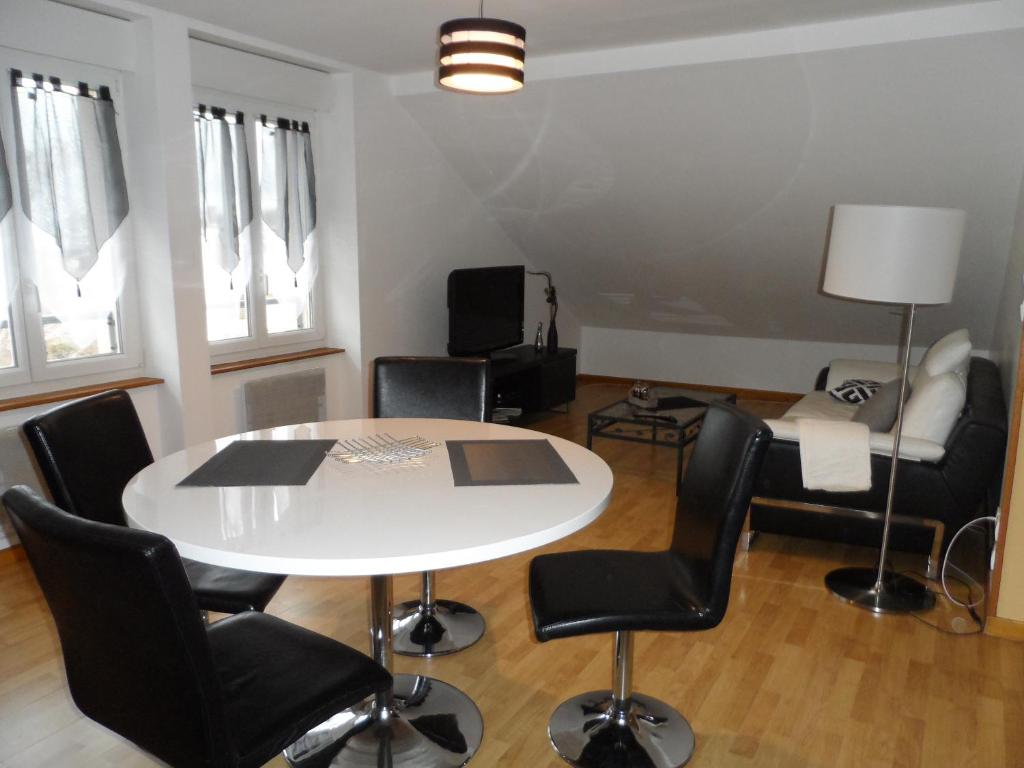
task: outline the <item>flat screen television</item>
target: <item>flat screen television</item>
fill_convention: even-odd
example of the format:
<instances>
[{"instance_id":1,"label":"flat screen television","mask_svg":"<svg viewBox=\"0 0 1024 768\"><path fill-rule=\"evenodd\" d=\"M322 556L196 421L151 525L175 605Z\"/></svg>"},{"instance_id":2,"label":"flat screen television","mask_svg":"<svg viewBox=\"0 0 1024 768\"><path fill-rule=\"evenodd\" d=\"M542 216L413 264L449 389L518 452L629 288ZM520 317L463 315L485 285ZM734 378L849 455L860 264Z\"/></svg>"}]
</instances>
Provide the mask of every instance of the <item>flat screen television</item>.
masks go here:
<instances>
[{"instance_id":1,"label":"flat screen television","mask_svg":"<svg viewBox=\"0 0 1024 768\"><path fill-rule=\"evenodd\" d=\"M506 266L454 270L448 275L447 290L447 303L449 311L449 330L448 353L453 356L484 355L491 352L523 343L525 266Z\"/></svg>"}]
</instances>

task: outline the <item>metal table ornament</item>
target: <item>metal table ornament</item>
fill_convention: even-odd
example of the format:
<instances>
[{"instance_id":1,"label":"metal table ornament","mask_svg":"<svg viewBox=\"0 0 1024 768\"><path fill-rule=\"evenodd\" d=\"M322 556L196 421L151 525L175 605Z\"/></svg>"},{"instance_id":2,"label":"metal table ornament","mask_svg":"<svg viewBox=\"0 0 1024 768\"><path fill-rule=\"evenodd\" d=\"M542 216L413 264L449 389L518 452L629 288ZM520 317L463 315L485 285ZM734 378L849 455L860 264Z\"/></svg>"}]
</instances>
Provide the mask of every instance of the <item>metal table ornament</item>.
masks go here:
<instances>
[{"instance_id":1,"label":"metal table ornament","mask_svg":"<svg viewBox=\"0 0 1024 768\"><path fill-rule=\"evenodd\" d=\"M658 409L659 399L655 389L646 381L639 380L635 381L627 398L627 401L636 408L645 411L654 411Z\"/></svg>"},{"instance_id":2,"label":"metal table ornament","mask_svg":"<svg viewBox=\"0 0 1024 768\"><path fill-rule=\"evenodd\" d=\"M419 463L439 444L419 436L397 439L386 433L358 438L339 440L331 450L327 451L326 455L338 462L349 464L366 463L389 465L407 465Z\"/></svg>"}]
</instances>

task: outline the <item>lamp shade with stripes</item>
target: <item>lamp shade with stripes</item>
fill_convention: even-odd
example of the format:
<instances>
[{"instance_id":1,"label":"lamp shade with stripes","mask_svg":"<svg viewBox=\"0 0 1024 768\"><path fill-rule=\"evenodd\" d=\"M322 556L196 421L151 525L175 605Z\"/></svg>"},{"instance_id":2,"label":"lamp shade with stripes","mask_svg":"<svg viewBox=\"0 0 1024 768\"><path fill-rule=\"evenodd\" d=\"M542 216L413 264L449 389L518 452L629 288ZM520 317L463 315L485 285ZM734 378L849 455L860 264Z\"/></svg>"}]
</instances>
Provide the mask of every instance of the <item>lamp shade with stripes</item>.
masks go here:
<instances>
[{"instance_id":1,"label":"lamp shade with stripes","mask_svg":"<svg viewBox=\"0 0 1024 768\"><path fill-rule=\"evenodd\" d=\"M524 82L525 46L525 29L520 25L504 20L480 17L454 19L443 24L440 28L438 79L441 86L454 91L487 94L508 93L522 89Z\"/></svg>"}]
</instances>

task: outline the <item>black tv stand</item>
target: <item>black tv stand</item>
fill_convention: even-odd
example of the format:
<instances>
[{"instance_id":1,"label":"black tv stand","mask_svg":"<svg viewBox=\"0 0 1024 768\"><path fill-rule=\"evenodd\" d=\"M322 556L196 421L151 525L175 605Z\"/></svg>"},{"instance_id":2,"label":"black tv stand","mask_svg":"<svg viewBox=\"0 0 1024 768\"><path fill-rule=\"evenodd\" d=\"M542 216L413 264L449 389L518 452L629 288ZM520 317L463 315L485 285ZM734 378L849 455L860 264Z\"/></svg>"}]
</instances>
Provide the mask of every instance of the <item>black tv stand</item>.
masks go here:
<instances>
[{"instance_id":1,"label":"black tv stand","mask_svg":"<svg viewBox=\"0 0 1024 768\"><path fill-rule=\"evenodd\" d=\"M538 352L531 344L490 353L491 364L493 407L521 408L524 414L552 409L557 406L567 404L575 399L577 349L560 347L557 352L549 354L546 350Z\"/></svg>"},{"instance_id":2,"label":"black tv stand","mask_svg":"<svg viewBox=\"0 0 1024 768\"><path fill-rule=\"evenodd\" d=\"M504 363L518 360L518 350L525 349L529 349L533 352L533 347L527 347L517 347L510 349L500 350L489 353L487 356L490 360L493 368L494 365L500 365Z\"/></svg>"}]
</instances>

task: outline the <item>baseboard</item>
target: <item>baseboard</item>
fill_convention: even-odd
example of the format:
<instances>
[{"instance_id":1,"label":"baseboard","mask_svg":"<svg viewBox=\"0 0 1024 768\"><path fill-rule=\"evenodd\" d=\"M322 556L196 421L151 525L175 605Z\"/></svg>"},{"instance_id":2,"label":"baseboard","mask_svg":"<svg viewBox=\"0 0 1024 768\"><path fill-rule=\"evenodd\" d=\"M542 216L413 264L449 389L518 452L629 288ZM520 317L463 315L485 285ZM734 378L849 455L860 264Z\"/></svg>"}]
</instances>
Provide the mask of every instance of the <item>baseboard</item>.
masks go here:
<instances>
[{"instance_id":1,"label":"baseboard","mask_svg":"<svg viewBox=\"0 0 1024 768\"><path fill-rule=\"evenodd\" d=\"M0 566L10 563L20 562L27 560L23 547L17 544L4 549L0 549Z\"/></svg>"},{"instance_id":2,"label":"baseboard","mask_svg":"<svg viewBox=\"0 0 1024 768\"><path fill-rule=\"evenodd\" d=\"M984 632L988 635L1004 639L1019 641L1024 641L1024 621L1017 621L996 616L987 616L985 623Z\"/></svg>"},{"instance_id":3,"label":"baseboard","mask_svg":"<svg viewBox=\"0 0 1024 768\"><path fill-rule=\"evenodd\" d=\"M789 403L794 403L801 399L806 393L795 393L744 388L736 388L720 386L658 380L645 379L648 383L660 386L673 386L702 391L721 393L733 393L740 399L767 401ZM577 374L577 380L578 384L603 383L621 384L629 387L636 379L588 374Z\"/></svg>"}]
</instances>

